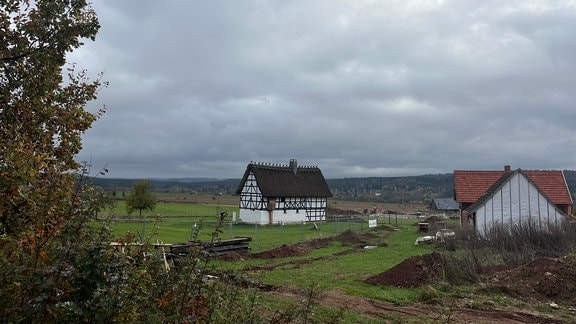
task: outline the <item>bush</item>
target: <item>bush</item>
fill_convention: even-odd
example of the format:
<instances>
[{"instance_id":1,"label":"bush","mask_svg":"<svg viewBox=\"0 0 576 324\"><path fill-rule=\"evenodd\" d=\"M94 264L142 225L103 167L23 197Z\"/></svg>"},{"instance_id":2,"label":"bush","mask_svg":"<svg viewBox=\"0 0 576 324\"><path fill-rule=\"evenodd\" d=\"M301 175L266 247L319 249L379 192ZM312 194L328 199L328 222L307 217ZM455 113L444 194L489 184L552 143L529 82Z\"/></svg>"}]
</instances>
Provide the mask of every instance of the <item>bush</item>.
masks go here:
<instances>
[{"instance_id":1,"label":"bush","mask_svg":"<svg viewBox=\"0 0 576 324\"><path fill-rule=\"evenodd\" d=\"M0 236L0 307L3 321L13 323L91 322L104 323L120 322L125 323L141 322L150 323L172 322L177 323L210 322L223 323L262 322L266 311L261 308L259 292L260 283L241 274L221 271L215 267L212 258L198 249L190 249L188 254L178 256L177 265L165 258L167 252L151 244L156 233L157 226L144 238L129 232L118 240L119 246L110 246L113 238L106 221L91 223L93 216L88 216L81 210L71 208L69 214L62 218L61 230L52 233L41 246L21 242L11 236L5 235ZM288 322L310 318L311 304L307 302L294 308L277 310L274 315ZM220 229L225 219L221 219L213 231L212 239L217 240ZM76 185L76 190L88 191L89 184ZM78 193L77 197L88 197Z\"/></svg>"},{"instance_id":2,"label":"bush","mask_svg":"<svg viewBox=\"0 0 576 324\"><path fill-rule=\"evenodd\" d=\"M208 257L192 252L182 266L170 271L165 267L163 251L151 248L152 235L141 245L134 245L134 236L129 234L124 237L125 248L111 248L112 236L105 221L100 227L92 224L93 217L105 204L105 197L89 183L89 164L80 164L74 160L81 148L82 136L105 111L104 106L93 113L84 109L106 83L98 79L91 81L86 71L77 71L74 64L66 65L67 56L87 39L94 40L100 26L95 12L86 0L63 0L41 1L10 0L1 2L0 21L2 25L0 77L0 124L0 253L0 321L9 323L148 322L253 322L258 320L258 309L255 305L255 291L224 280L207 280L209 274L215 272ZM216 228L213 237L220 233Z\"/></svg>"},{"instance_id":3,"label":"bush","mask_svg":"<svg viewBox=\"0 0 576 324\"><path fill-rule=\"evenodd\" d=\"M490 248L500 255L504 263L509 266L513 267L525 264L538 258L546 257L550 257L554 258L563 256L573 251L576 246L576 231L567 223L559 225L551 225L545 228L542 228L532 223L527 224L501 225L493 227L486 235L486 240Z\"/></svg>"},{"instance_id":4,"label":"bush","mask_svg":"<svg viewBox=\"0 0 576 324\"><path fill-rule=\"evenodd\" d=\"M491 228L485 235L478 235L474 230L467 230L459 231L455 240L443 246L446 250L444 269L445 280L453 284L472 283L480 281L484 275L489 274L495 269L505 269L519 266L540 258L548 257L555 258L567 255L576 250L576 230L567 223L560 226L550 226L546 228L537 227L533 224L515 225L504 225L500 224Z\"/></svg>"}]
</instances>

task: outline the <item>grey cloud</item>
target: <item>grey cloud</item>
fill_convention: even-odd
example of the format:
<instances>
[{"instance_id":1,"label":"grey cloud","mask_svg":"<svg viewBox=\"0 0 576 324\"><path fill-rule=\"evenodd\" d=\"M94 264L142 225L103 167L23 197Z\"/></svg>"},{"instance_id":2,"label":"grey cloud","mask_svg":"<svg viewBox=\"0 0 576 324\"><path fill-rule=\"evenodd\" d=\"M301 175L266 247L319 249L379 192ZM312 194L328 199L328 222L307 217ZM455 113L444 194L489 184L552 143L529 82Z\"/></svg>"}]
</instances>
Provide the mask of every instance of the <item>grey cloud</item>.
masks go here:
<instances>
[{"instance_id":1,"label":"grey cloud","mask_svg":"<svg viewBox=\"0 0 576 324\"><path fill-rule=\"evenodd\" d=\"M449 172L457 168L500 169L505 163L524 168L573 168L574 153L560 153L576 143L573 128L576 78L575 54L576 8L571 1L395 1L378 2L318 1L165 1L100 1L94 5L103 26L96 40L69 57L92 72L103 71L111 86L101 92L97 103L106 103L109 112L87 132L79 159L92 158L94 164L110 163L111 177L240 177L249 160L285 163L291 158L320 166L328 177L377 176Z\"/></svg>"}]
</instances>

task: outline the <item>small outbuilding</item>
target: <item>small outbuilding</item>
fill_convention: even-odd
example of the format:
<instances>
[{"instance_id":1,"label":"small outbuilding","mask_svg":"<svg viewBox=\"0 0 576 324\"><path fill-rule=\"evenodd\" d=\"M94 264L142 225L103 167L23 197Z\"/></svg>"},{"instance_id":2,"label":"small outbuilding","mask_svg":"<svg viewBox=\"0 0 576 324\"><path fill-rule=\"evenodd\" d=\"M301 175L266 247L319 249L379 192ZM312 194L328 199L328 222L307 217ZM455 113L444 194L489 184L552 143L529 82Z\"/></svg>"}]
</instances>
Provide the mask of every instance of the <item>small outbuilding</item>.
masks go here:
<instances>
[{"instance_id":1,"label":"small outbuilding","mask_svg":"<svg viewBox=\"0 0 576 324\"><path fill-rule=\"evenodd\" d=\"M240 211L239 216L241 221L247 223L268 224L314 222L326 220L327 199L333 196L320 169L316 166L299 166L296 159L291 159L289 165L252 162L248 165L236 192L240 197Z\"/></svg>"},{"instance_id":2,"label":"small outbuilding","mask_svg":"<svg viewBox=\"0 0 576 324\"><path fill-rule=\"evenodd\" d=\"M434 198L430 203L429 207L431 210L435 210L445 212L457 212L459 209L458 201L457 203L453 198Z\"/></svg>"},{"instance_id":3,"label":"small outbuilding","mask_svg":"<svg viewBox=\"0 0 576 324\"><path fill-rule=\"evenodd\" d=\"M562 171L546 170L512 170L506 165L503 171L476 171L454 170L454 184L455 200L459 203L461 222L464 227L473 226L479 233L483 234L497 224L512 225L528 225L543 228L559 225L571 215L573 202Z\"/></svg>"}]
</instances>

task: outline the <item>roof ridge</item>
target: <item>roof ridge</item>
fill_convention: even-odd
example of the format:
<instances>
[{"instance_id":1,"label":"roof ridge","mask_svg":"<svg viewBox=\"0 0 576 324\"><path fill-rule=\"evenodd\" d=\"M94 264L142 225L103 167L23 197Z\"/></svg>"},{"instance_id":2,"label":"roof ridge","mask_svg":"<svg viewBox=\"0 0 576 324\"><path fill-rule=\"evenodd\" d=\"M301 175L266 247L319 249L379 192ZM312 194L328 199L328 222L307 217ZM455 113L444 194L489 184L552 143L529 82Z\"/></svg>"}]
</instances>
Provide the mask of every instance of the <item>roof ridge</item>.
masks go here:
<instances>
[{"instance_id":1,"label":"roof ridge","mask_svg":"<svg viewBox=\"0 0 576 324\"><path fill-rule=\"evenodd\" d=\"M261 162L255 162L251 161L249 165L249 166L253 166L261 168L274 169L282 169L291 170L292 167L288 164L279 163ZM307 170L318 169L320 168L316 165L298 165L296 166L298 170Z\"/></svg>"},{"instance_id":2,"label":"roof ridge","mask_svg":"<svg viewBox=\"0 0 576 324\"><path fill-rule=\"evenodd\" d=\"M487 201L491 196L492 198L493 193L500 189L512 176L516 174L521 173L526 176L521 169L517 169L513 171L504 171L504 174L493 184L472 204L466 210L470 211L476 209L480 205Z\"/></svg>"}]
</instances>

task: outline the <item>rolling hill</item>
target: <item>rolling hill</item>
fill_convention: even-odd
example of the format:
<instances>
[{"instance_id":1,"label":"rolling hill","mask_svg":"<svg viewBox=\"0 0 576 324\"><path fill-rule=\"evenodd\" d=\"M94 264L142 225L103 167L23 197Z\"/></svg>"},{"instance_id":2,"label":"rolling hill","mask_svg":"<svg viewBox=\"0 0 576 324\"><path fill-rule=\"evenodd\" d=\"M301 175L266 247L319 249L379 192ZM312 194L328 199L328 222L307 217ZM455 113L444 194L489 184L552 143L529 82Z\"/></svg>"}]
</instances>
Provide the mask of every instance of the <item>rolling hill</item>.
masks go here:
<instances>
[{"instance_id":1,"label":"rolling hill","mask_svg":"<svg viewBox=\"0 0 576 324\"><path fill-rule=\"evenodd\" d=\"M417 202L427 202L434 198L453 197L453 173L444 174L436 174L399 177L368 177L327 179L328 184L335 199L359 201L398 203ZM220 193L229 195L234 194L241 179L180 178L182 179L150 179L154 191L163 192L182 192L215 194ZM117 179L95 178L93 183L97 186L110 191L125 192L130 191L136 179ZM573 196L576 191L576 170L565 170L564 173L569 189Z\"/></svg>"}]
</instances>

